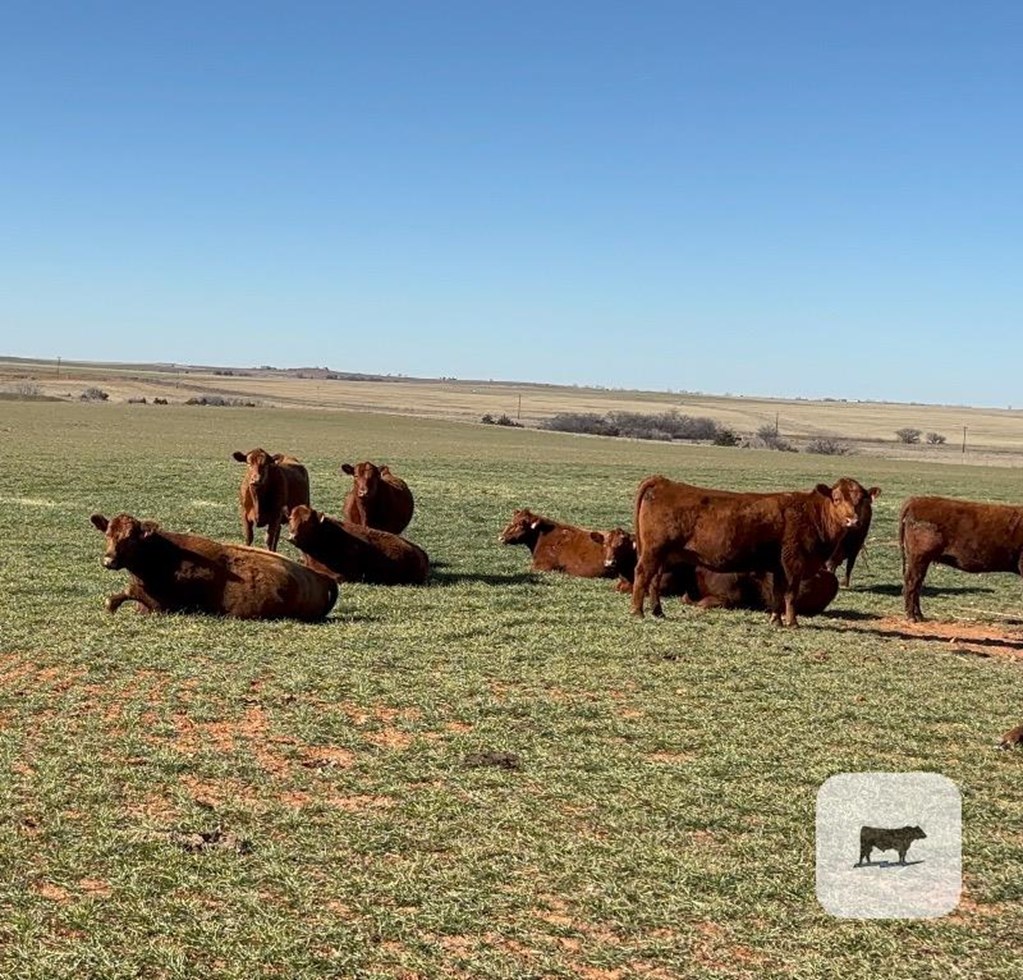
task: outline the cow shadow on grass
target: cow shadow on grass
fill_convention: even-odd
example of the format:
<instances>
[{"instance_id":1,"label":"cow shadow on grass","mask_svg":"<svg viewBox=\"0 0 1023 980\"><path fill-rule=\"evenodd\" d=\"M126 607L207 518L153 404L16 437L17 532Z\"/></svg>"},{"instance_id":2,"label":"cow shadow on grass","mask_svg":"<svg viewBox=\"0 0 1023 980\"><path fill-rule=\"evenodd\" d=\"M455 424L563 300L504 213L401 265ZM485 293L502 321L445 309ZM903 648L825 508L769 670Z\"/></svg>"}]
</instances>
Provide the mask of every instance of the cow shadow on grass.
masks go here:
<instances>
[{"instance_id":1,"label":"cow shadow on grass","mask_svg":"<svg viewBox=\"0 0 1023 980\"><path fill-rule=\"evenodd\" d=\"M532 572L524 572L507 574L445 571L437 571L435 565L431 570L428 584L435 586L445 587L467 583L475 583L493 586L506 586L526 584L545 584L542 577Z\"/></svg>"},{"instance_id":2,"label":"cow shadow on grass","mask_svg":"<svg viewBox=\"0 0 1023 980\"><path fill-rule=\"evenodd\" d=\"M964 595L988 593L993 593L995 589L982 586L943 586L925 585L922 590L923 596L931 595L935 596L942 595ZM901 597L903 593L903 585L895 583L882 583L859 587L855 587L850 591L855 591L888 596Z\"/></svg>"},{"instance_id":3,"label":"cow shadow on grass","mask_svg":"<svg viewBox=\"0 0 1023 980\"><path fill-rule=\"evenodd\" d=\"M923 863L923 859L908 860L903 863L896 861L880 860L882 861L867 861L861 864L855 864L851 867L858 868L904 868Z\"/></svg>"},{"instance_id":4,"label":"cow shadow on grass","mask_svg":"<svg viewBox=\"0 0 1023 980\"><path fill-rule=\"evenodd\" d=\"M828 609L818 614L819 618L824 619L834 619L850 621L874 621L883 618L877 614L860 610L848 609Z\"/></svg>"}]
</instances>

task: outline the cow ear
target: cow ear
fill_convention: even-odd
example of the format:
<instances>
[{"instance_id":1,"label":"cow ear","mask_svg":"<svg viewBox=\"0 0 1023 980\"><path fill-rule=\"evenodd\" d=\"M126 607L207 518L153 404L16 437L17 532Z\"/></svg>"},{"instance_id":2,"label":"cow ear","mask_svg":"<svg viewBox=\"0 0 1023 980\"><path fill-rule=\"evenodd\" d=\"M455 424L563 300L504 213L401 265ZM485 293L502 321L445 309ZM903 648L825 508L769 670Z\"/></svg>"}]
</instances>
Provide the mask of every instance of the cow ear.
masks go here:
<instances>
[{"instance_id":1,"label":"cow ear","mask_svg":"<svg viewBox=\"0 0 1023 980\"><path fill-rule=\"evenodd\" d=\"M240 451L236 451L232 454L232 458L239 462L246 462L247 458L246 454Z\"/></svg>"},{"instance_id":2,"label":"cow ear","mask_svg":"<svg viewBox=\"0 0 1023 980\"><path fill-rule=\"evenodd\" d=\"M100 531L105 533L109 525L108 519L104 516L100 514L93 514L90 518L91 523Z\"/></svg>"},{"instance_id":3,"label":"cow ear","mask_svg":"<svg viewBox=\"0 0 1023 980\"><path fill-rule=\"evenodd\" d=\"M273 462L279 464L284 458L284 454L280 453L275 454L271 457Z\"/></svg>"},{"instance_id":4,"label":"cow ear","mask_svg":"<svg viewBox=\"0 0 1023 980\"><path fill-rule=\"evenodd\" d=\"M818 483L815 488L815 492L829 498L832 496L832 488L822 483Z\"/></svg>"},{"instance_id":5,"label":"cow ear","mask_svg":"<svg viewBox=\"0 0 1023 980\"><path fill-rule=\"evenodd\" d=\"M140 522L140 537L144 539L154 535L159 529L158 523L153 521L148 520Z\"/></svg>"},{"instance_id":6,"label":"cow ear","mask_svg":"<svg viewBox=\"0 0 1023 980\"><path fill-rule=\"evenodd\" d=\"M342 472L348 475L354 475L354 468L352 464L348 463L343 463L340 468Z\"/></svg>"},{"instance_id":7,"label":"cow ear","mask_svg":"<svg viewBox=\"0 0 1023 980\"><path fill-rule=\"evenodd\" d=\"M604 533L597 531L591 531L590 536L593 541L599 544L604 544Z\"/></svg>"},{"instance_id":8,"label":"cow ear","mask_svg":"<svg viewBox=\"0 0 1023 980\"><path fill-rule=\"evenodd\" d=\"M876 487L872 487L867 491L872 499L875 499L882 494L881 488L874 486Z\"/></svg>"},{"instance_id":9,"label":"cow ear","mask_svg":"<svg viewBox=\"0 0 1023 980\"><path fill-rule=\"evenodd\" d=\"M535 518L530 524L530 528L535 530L541 527L542 521L540 518Z\"/></svg>"}]
</instances>

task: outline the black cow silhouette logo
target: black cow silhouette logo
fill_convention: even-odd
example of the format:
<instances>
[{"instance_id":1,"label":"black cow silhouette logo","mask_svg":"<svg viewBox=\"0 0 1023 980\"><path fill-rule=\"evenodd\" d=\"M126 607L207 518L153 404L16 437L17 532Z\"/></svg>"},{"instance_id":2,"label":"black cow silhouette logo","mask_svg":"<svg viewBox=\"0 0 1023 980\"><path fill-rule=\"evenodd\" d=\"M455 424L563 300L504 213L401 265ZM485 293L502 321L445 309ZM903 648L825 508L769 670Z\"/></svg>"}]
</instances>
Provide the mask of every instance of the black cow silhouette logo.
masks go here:
<instances>
[{"instance_id":1,"label":"black cow silhouette logo","mask_svg":"<svg viewBox=\"0 0 1023 980\"><path fill-rule=\"evenodd\" d=\"M895 850L899 853L899 865L906 865L906 855L913 840L925 839L927 835L919 826L907 826L895 829L878 828L863 826L860 831L860 856L856 866L861 866L865 863L871 864L871 853L874 848L883 851Z\"/></svg>"}]
</instances>

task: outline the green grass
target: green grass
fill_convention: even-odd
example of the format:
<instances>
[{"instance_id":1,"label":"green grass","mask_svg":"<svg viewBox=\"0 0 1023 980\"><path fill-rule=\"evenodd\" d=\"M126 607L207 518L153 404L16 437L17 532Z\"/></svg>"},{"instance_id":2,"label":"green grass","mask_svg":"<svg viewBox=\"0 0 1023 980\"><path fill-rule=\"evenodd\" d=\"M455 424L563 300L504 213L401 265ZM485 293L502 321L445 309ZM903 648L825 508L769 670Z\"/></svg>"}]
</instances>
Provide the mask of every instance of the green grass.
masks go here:
<instances>
[{"instance_id":1,"label":"green grass","mask_svg":"<svg viewBox=\"0 0 1023 980\"><path fill-rule=\"evenodd\" d=\"M976 657L949 643L883 634L881 617L902 615L894 518L905 495L925 491L1011 502L1019 491L1014 470L932 466L635 443L367 415L242 409L132 408L5 403L2 416L0 674L0 976L340 976L385 977L1017 976L1023 843L1020 755L993 751L997 734L1020 721L1020 664L1004 656ZM844 472L881 487L867 558L828 616L790 632L769 628L765 615L689 610L669 601L666 622L633 621L609 582L528 575L528 553L495 542L513 508L524 506L591 526L630 525L633 489L652 472L732 489L806 487ZM298 454L310 468L314 506L337 514L346 485L336 466L367 457L390 464L414 489L418 509L408 534L442 565L428 588L347 587L326 624L260 623L103 611L102 599L125 579L101 568L102 539L87 517L124 511L215 537L239 540L236 493L242 470L229 453L257 445ZM818 786L835 771L938 770L963 790L966 903L956 915L928 922L844 922L827 917L814 900L814 803ZM1019 612L1019 579L934 570L923 599L926 615L999 624ZM464 767L465 755L491 749L517 752L521 771ZM183 845L204 832L214 840L197 851Z\"/></svg>"}]
</instances>

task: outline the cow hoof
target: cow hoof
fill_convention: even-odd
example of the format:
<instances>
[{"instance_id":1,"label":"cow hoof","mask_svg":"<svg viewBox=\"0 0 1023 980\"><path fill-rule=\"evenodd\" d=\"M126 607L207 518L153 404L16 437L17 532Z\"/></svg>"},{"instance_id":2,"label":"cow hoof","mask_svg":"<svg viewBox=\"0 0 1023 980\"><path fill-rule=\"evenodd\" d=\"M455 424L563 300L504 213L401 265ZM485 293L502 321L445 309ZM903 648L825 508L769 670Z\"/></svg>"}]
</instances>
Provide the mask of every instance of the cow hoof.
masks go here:
<instances>
[{"instance_id":1,"label":"cow hoof","mask_svg":"<svg viewBox=\"0 0 1023 980\"><path fill-rule=\"evenodd\" d=\"M658 605L651 610L652 615L656 618L660 619L664 619L664 613L662 608Z\"/></svg>"},{"instance_id":2,"label":"cow hoof","mask_svg":"<svg viewBox=\"0 0 1023 980\"><path fill-rule=\"evenodd\" d=\"M115 613L119 605L115 600L116 596L108 596L104 601L104 607L108 613Z\"/></svg>"}]
</instances>

